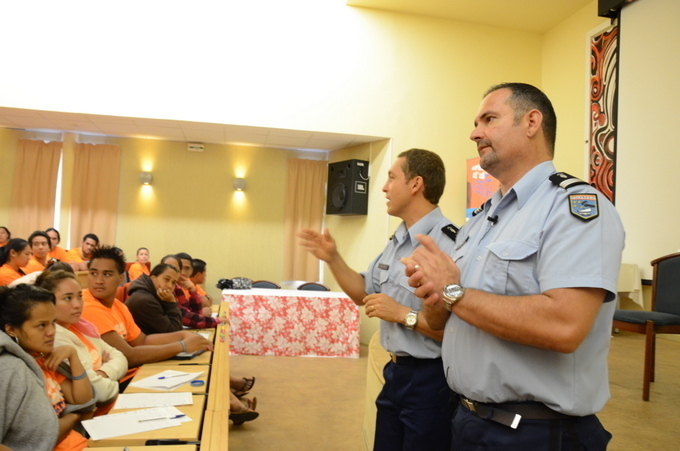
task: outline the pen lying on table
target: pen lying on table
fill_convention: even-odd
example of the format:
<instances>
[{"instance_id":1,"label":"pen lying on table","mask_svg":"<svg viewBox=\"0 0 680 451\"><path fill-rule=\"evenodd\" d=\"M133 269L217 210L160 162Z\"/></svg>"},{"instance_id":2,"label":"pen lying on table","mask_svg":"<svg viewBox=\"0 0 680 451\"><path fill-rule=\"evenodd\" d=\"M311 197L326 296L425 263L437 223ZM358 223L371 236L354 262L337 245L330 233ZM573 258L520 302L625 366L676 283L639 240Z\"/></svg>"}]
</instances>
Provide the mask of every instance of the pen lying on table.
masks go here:
<instances>
[{"instance_id":1,"label":"pen lying on table","mask_svg":"<svg viewBox=\"0 0 680 451\"><path fill-rule=\"evenodd\" d=\"M179 414L181 415L176 415L172 417L157 417L151 418L139 419L138 422L143 422L156 420L165 419L176 419L181 418L187 416L184 414Z\"/></svg>"},{"instance_id":2,"label":"pen lying on table","mask_svg":"<svg viewBox=\"0 0 680 451\"><path fill-rule=\"evenodd\" d=\"M186 376L188 375L188 373L184 373L182 374L178 374L167 376L162 376L158 377L159 380L171 378L175 377Z\"/></svg>"}]
</instances>

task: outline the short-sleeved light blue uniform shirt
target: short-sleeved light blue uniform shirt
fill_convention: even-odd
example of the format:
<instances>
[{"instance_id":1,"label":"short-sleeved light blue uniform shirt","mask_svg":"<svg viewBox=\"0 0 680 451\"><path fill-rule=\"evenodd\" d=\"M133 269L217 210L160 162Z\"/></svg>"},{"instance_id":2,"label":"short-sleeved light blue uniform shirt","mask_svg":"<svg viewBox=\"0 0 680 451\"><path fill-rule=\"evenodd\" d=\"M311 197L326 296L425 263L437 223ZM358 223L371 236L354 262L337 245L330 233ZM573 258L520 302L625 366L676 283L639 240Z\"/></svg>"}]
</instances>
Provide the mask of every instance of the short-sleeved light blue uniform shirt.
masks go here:
<instances>
[{"instance_id":1,"label":"short-sleeved light blue uniform shirt","mask_svg":"<svg viewBox=\"0 0 680 451\"><path fill-rule=\"evenodd\" d=\"M421 310L421 300L414 295L414 289L408 285L408 279L405 274L405 265L399 261L404 257L409 257L420 244L414 236L421 234L429 235L442 250L450 254L453 250L454 240L445 234L441 229L453 223L442 215L441 210L437 207L421 219L408 230L404 223L399 226L381 254L371 263L367 271L362 273L365 281L365 290L368 294L379 293L387 294L403 305L416 310ZM406 328L403 324L380 321L381 344L387 351L400 356L412 356L418 358L437 358L441 356L441 343L413 330Z\"/></svg>"},{"instance_id":2,"label":"short-sleeved light blue uniform shirt","mask_svg":"<svg viewBox=\"0 0 680 451\"><path fill-rule=\"evenodd\" d=\"M484 210L471 219L458 233L453 257L461 271L461 283L464 287L507 296L507 302L512 302L512 296L538 294L557 288L594 287L607 290L606 301L615 300L618 275L624 243L624 230L618 214L611 203L597 190L588 185L580 185L565 189L556 185L548 179L556 171L552 162L545 162L533 168L503 196L498 192L484 204ZM581 416L599 412L609 397L607 358L615 302L603 302L591 331L575 352L566 354L519 344L498 338L451 315L446 326L443 345L443 359L449 385L453 390L472 400L486 402L541 401L554 410L567 414ZM595 217L586 221L571 213L575 194L586 194L591 203L590 207L579 210ZM498 216L495 224L486 218ZM596 206L593 195L598 196Z\"/></svg>"}]
</instances>

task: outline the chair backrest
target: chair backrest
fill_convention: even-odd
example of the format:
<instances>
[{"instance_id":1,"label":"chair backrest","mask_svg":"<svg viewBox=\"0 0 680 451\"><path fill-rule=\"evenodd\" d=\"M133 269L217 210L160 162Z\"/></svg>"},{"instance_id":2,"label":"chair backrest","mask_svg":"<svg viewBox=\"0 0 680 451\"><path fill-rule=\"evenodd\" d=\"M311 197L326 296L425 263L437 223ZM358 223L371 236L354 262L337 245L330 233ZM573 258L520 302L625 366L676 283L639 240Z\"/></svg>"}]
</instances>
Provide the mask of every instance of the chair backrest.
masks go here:
<instances>
[{"instance_id":1,"label":"chair backrest","mask_svg":"<svg viewBox=\"0 0 680 451\"><path fill-rule=\"evenodd\" d=\"M317 291L330 291L330 288L322 284L314 282L307 282L309 283L300 284L302 285L298 286L298 290Z\"/></svg>"},{"instance_id":2,"label":"chair backrest","mask_svg":"<svg viewBox=\"0 0 680 451\"><path fill-rule=\"evenodd\" d=\"M279 289L282 287L281 286L273 282L264 280L259 280L252 283L252 287L255 288L262 288Z\"/></svg>"},{"instance_id":3,"label":"chair backrest","mask_svg":"<svg viewBox=\"0 0 680 451\"><path fill-rule=\"evenodd\" d=\"M654 269L652 299L652 310L654 311L673 314L680 315L680 253L674 253L656 259L651 262Z\"/></svg>"}]
</instances>

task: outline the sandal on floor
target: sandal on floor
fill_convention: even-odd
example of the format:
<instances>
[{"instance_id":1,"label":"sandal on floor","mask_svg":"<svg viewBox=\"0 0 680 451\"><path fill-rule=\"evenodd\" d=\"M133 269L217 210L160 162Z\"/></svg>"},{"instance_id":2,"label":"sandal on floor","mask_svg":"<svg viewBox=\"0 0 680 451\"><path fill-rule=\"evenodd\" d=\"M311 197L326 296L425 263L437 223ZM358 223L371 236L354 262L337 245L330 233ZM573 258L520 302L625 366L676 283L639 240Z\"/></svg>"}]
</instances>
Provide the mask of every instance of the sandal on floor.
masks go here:
<instances>
[{"instance_id":1,"label":"sandal on floor","mask_svg":"<svg viewBox=\"0 0 680 451\"><path fill-rule=\"evenodd\" d=\"M230 412L229 418L232 420L235 426L239 426L248 421L251 421L259 417L259 413L255 411L257 403L257 399L253 397L253 400L245 399L244 405L245 407L241 411L235 412Z\"/></svg>"},{"instance_id":2,"label":"sandal on floor","mask_svg":"<svg viewBox=\"0 0 680 451\"><path fill-rule=\"evenodd\" d=\"M239 398L243 397L243 396L247 395L254 385L255 381L254 375L252 378L243 377L244 383L240 388L236 389L232 388L231 390L234 395Z\"/></svg>"}]
</instances>

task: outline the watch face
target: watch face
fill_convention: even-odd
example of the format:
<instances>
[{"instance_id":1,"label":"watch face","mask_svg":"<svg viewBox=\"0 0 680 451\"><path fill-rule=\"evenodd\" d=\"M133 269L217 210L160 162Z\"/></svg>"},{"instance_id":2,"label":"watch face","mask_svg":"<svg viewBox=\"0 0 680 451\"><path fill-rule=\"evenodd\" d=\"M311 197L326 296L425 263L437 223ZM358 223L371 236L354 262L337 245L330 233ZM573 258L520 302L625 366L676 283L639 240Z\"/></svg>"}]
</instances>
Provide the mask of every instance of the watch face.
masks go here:
<instances>
[{"instance_id":1,"label":"watch face","mask_svg":"<svg viewBox=\"0 0 680 451\"><path fill-rule=\"evenodd\" d=\"M460 285L456 284L452 284L446 286L444 290L444 295L452 301L456 301L462 297L464 293L464 289Z\"/></svg>"},{"instance_id":2,"label":"watch face","mask_svg":"<svg viewBox=\"0 0 680 451\"><path fill-rule=\"evenodd\" d=\"M406 324L411 326L415 324L417 319L416 315L410 314L406 316Z\"/></svg>"}]
</instances>

